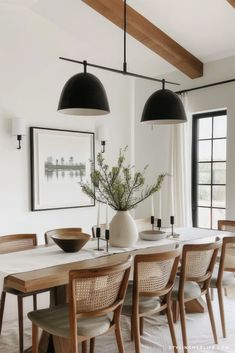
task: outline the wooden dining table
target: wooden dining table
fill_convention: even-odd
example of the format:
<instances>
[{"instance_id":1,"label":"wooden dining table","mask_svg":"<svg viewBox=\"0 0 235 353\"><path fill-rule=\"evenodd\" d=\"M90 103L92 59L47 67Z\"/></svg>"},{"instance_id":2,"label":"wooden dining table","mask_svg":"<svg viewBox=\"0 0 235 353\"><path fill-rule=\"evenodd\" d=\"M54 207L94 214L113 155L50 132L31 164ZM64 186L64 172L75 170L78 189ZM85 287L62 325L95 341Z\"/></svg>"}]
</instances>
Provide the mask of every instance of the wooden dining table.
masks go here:
<instances>
[{"instance_id":1,"label":"wooden dining table","mask_svg":"<svg viewBox=\"0 0 235 353\"><path fill-rule=\"evenodd\" d=\"M69 271L73 269L82 269L107 265L118 263L124 259L130 254L157 252L168 250L173 248L178 243L182 245L187 243L209 242L214 241L216 236L224 237L225 233L221 231L209 230L194 228L180 228L175 230L179 234L179 238L167 238L163 240L155 241L147 241L139 240L134 247L130 249L110 248L109 252L104 251L97 254L96 245L96 239L90 240L88 246L90 252L94 251L94 258L84 259L80 261L73 261L44 268L42 263L42 268L17 273L17 263L15 264L16 268L14 273L7 275L4 279L4 285L11 288L18 290L25 293L33 291L38 291L46 288L50 289L50 301L51 305L57 305L66 302L67 296L66 291L69 275ZM43 332L40 339L39 348L39 353L69 353L68 348L68 340L53 336ZM192 312L203 312L205 306L199 301L195 301L188 305L188 309ZM150 225L144 222L138 224L139 230L149 229ZM36 253L37 249L30 250L33 258ZM234 236L234 233L226 232L226 236L230 234ZM30 347L26 352L31 352ZM42 245L38 248L46 247ZM55 245L50 246L55 248Z\"/></svg>"}]
</instances>

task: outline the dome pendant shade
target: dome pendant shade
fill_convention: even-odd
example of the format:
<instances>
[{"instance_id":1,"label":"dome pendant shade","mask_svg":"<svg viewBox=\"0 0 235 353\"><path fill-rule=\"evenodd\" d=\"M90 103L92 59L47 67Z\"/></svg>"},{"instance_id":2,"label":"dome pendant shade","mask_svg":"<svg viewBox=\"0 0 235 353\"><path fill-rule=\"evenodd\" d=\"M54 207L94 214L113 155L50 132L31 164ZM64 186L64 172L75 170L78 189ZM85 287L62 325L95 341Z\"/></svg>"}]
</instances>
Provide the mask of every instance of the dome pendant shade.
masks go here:
<instances>
[{"instance_id":1,"label":"dome pendant shade","mask_svg":"<svg viewBox=\"0 0 235 353\"><path fill-rule=\"evenodd\" d=\"M148 124L174 124L183 123L187 121L187 119L183 104L181 100L178 95L170 90L163 88L153 93L146 102L144 108L142 115L141 122Z\"/></svg>"},{"instance_id":2,"label":"dome pendant shade","mask_svg":"<svg viewBox=\"0 0 235 353\"><path fill-rule=\"evenodd\" d=\"M68 80L65 85L62 91L59 102L58 107L58 111L65 114L72 115L92 116L109 114L110 110L109 105L106 93L104 88L101 82L97 77L92 74L85 72L74 75Z\"/></svg>"}]
</instances>

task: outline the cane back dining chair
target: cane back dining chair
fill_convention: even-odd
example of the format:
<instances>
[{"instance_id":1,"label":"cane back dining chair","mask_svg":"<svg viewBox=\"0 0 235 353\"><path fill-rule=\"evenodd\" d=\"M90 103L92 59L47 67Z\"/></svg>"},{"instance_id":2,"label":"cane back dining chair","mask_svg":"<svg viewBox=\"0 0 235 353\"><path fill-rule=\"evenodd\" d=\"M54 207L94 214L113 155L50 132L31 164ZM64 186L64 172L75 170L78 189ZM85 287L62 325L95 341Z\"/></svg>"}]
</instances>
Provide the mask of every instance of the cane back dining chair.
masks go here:
<instances>
[{"instance_id":1,"label":"cane back dining chair","mask_svg":"<svg viewBox=\"0 0 235 353\"><path fill-rule=\"evenodd\" d=\"M223 295L223 289L230 287L235 285L235 276L234 278L235 270L235 237L223 237L222 249L220 257L219 268L215 268L211 279L210 286L212 289L217 288L218 299L220 312L221 322L223 335L224 339L226 336L226 330L224 310Z\"/></svg>"},{"instance_id":2,"label":"cane back dining chair","mask_svg":"<svg viewBox=\"0 0 235 353\"><path fill-rule=\"evenodd\" d=\"M94 351L95 337L103 334L114 328L116 337L119 353L124 353L124 349L120 325L120 316L128 282L132 258L129 256L126 260L118 264L104 267L81 270L73 270L69 272L69 303L67 304L30 312L28 316L32 323L32 333L33 353L38 353L38 327L51 334L61 338L69 340L70 347L67 345L67 350L72 353L78 353L78 342L91 341L90 353Z\"/></svg>"},{"instance_id":3,"label":"cane back dining chair","mask_svg":"<svg viewBox=\"0 0 235 353\"><path fill-rule=\"evenodd\" d=\"M19 352L23 353L24 347L24 337L23 333L24 329L23 324L23 298L33 295L33 307L36 311L37 307L37 294L47 291L45 290L34 292L24 293L4 286L1 294L0 311L0 333L1 335L2 328L6 294L9 293L17 296L18 312L19 341ZM36 234L14 234L10 235L0 236L0 254L3 254L20 251L27 250L37 246L37 238Z\"/></svg>"},{"instance_id":4,"label":"cane back dining chair","mask_svg":"<svg viewBox=\"0 0 235 353\"><path fill-rule=\"evenodd\" d=\"M124 302L122 314L131 316L131 338L134 338L135 346L135 352L139 353L141 350L140 336L143 332L144 317L153 315L164 310L166 311L172 341L175 353L177 352L177 344L175 335L171 309L171 292L173 287L181 251L179 248L170 251L158 253L144 254L136 255L134 261L134 276L133 283L130 283L128 287L126 297Z\"/></svg>"},{"instance_id":5,"label":"cane back dining chair","mask_svg":"<svg viewBox=\"0 0 235 353\"><path fill-rule=\"evenodd\" d=\"M52 238L52 236L57 235L74 235L78 234L82 232L82 228L57 228L59 229L54 229L46 231L44 235L45 243L46 245L50 245L55 244Z\"/></svg>"},{"instance_id":6,"label":"cane back dining chair","mask_svg":"<svg viewBox=\"0 0 235 353\"><path fill-rule=\"evenodd\" d=\"M219 248L221 245L218 238L214 243L194 244L184 245L182 254L180 276L177 276L172 293L172 298L175 309L180 315L181 327L184 352L188 353L188 346L185 315L185 303L194 299L200 298L202 294L205 295L214 339L215 343L218 343L216 330L210 297L209 288L210 282ZM176 309L179 305L179 311Z\"/></svg>"}]
</instances>

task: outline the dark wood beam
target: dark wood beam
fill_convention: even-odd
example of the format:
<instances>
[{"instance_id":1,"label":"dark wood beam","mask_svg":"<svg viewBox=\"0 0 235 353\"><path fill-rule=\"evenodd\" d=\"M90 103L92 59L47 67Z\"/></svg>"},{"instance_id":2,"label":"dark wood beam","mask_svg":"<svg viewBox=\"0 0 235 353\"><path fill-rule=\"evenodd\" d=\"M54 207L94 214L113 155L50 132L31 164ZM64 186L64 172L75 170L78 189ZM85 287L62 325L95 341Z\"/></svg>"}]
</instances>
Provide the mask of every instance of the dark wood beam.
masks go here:
<instances>
[{"instance_id":1,"label":"dark wood beam","mask_svg":"<svg viewBox=\"0 0 235 353\"><path fill-rule=\"evenodd\" d=\"M227 0L231 6L233 6L234 9L235 7L235 0Z\"/></svg>"},{"instance_id":2,"label":"dark wood beam","mask_svg":"<svg viewBox=\"0 0 235 353\"><path fill-rule=\"evenodd\" d=\"M156 53L171 64L191 78L196 78L203 75L203 63L157 27L127 4L127 33ZM123 29L123 0L81 0L119 27Z\"/></svg>"}]
</instances>

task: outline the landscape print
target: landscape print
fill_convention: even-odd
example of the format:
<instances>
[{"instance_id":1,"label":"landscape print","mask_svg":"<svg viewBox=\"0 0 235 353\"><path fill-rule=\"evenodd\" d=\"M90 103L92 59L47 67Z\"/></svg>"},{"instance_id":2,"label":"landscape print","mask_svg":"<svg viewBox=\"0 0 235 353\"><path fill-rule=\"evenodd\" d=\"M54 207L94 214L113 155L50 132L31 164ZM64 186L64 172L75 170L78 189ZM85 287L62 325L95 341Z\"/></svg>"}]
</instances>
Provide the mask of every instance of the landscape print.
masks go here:
<instances>
[{"instance_id":1,"label":"landscape print","mask_svg":"<svg viewBox=\"0 0 235 353\"><path fill-rule=\"evenodd\" d=\"M48 156L46 160L44 165L45 169L45 175L48 181L53 180L55 180L61 178L72 178L70 179L76 178L81 182L83 182L83 180L86 174L86 166L85 162L81 162L74 160L76 159L72 156L71 156L67 159L63 157L57 158L53 158L52 156Z\"/></svg>"}]
</instances>

